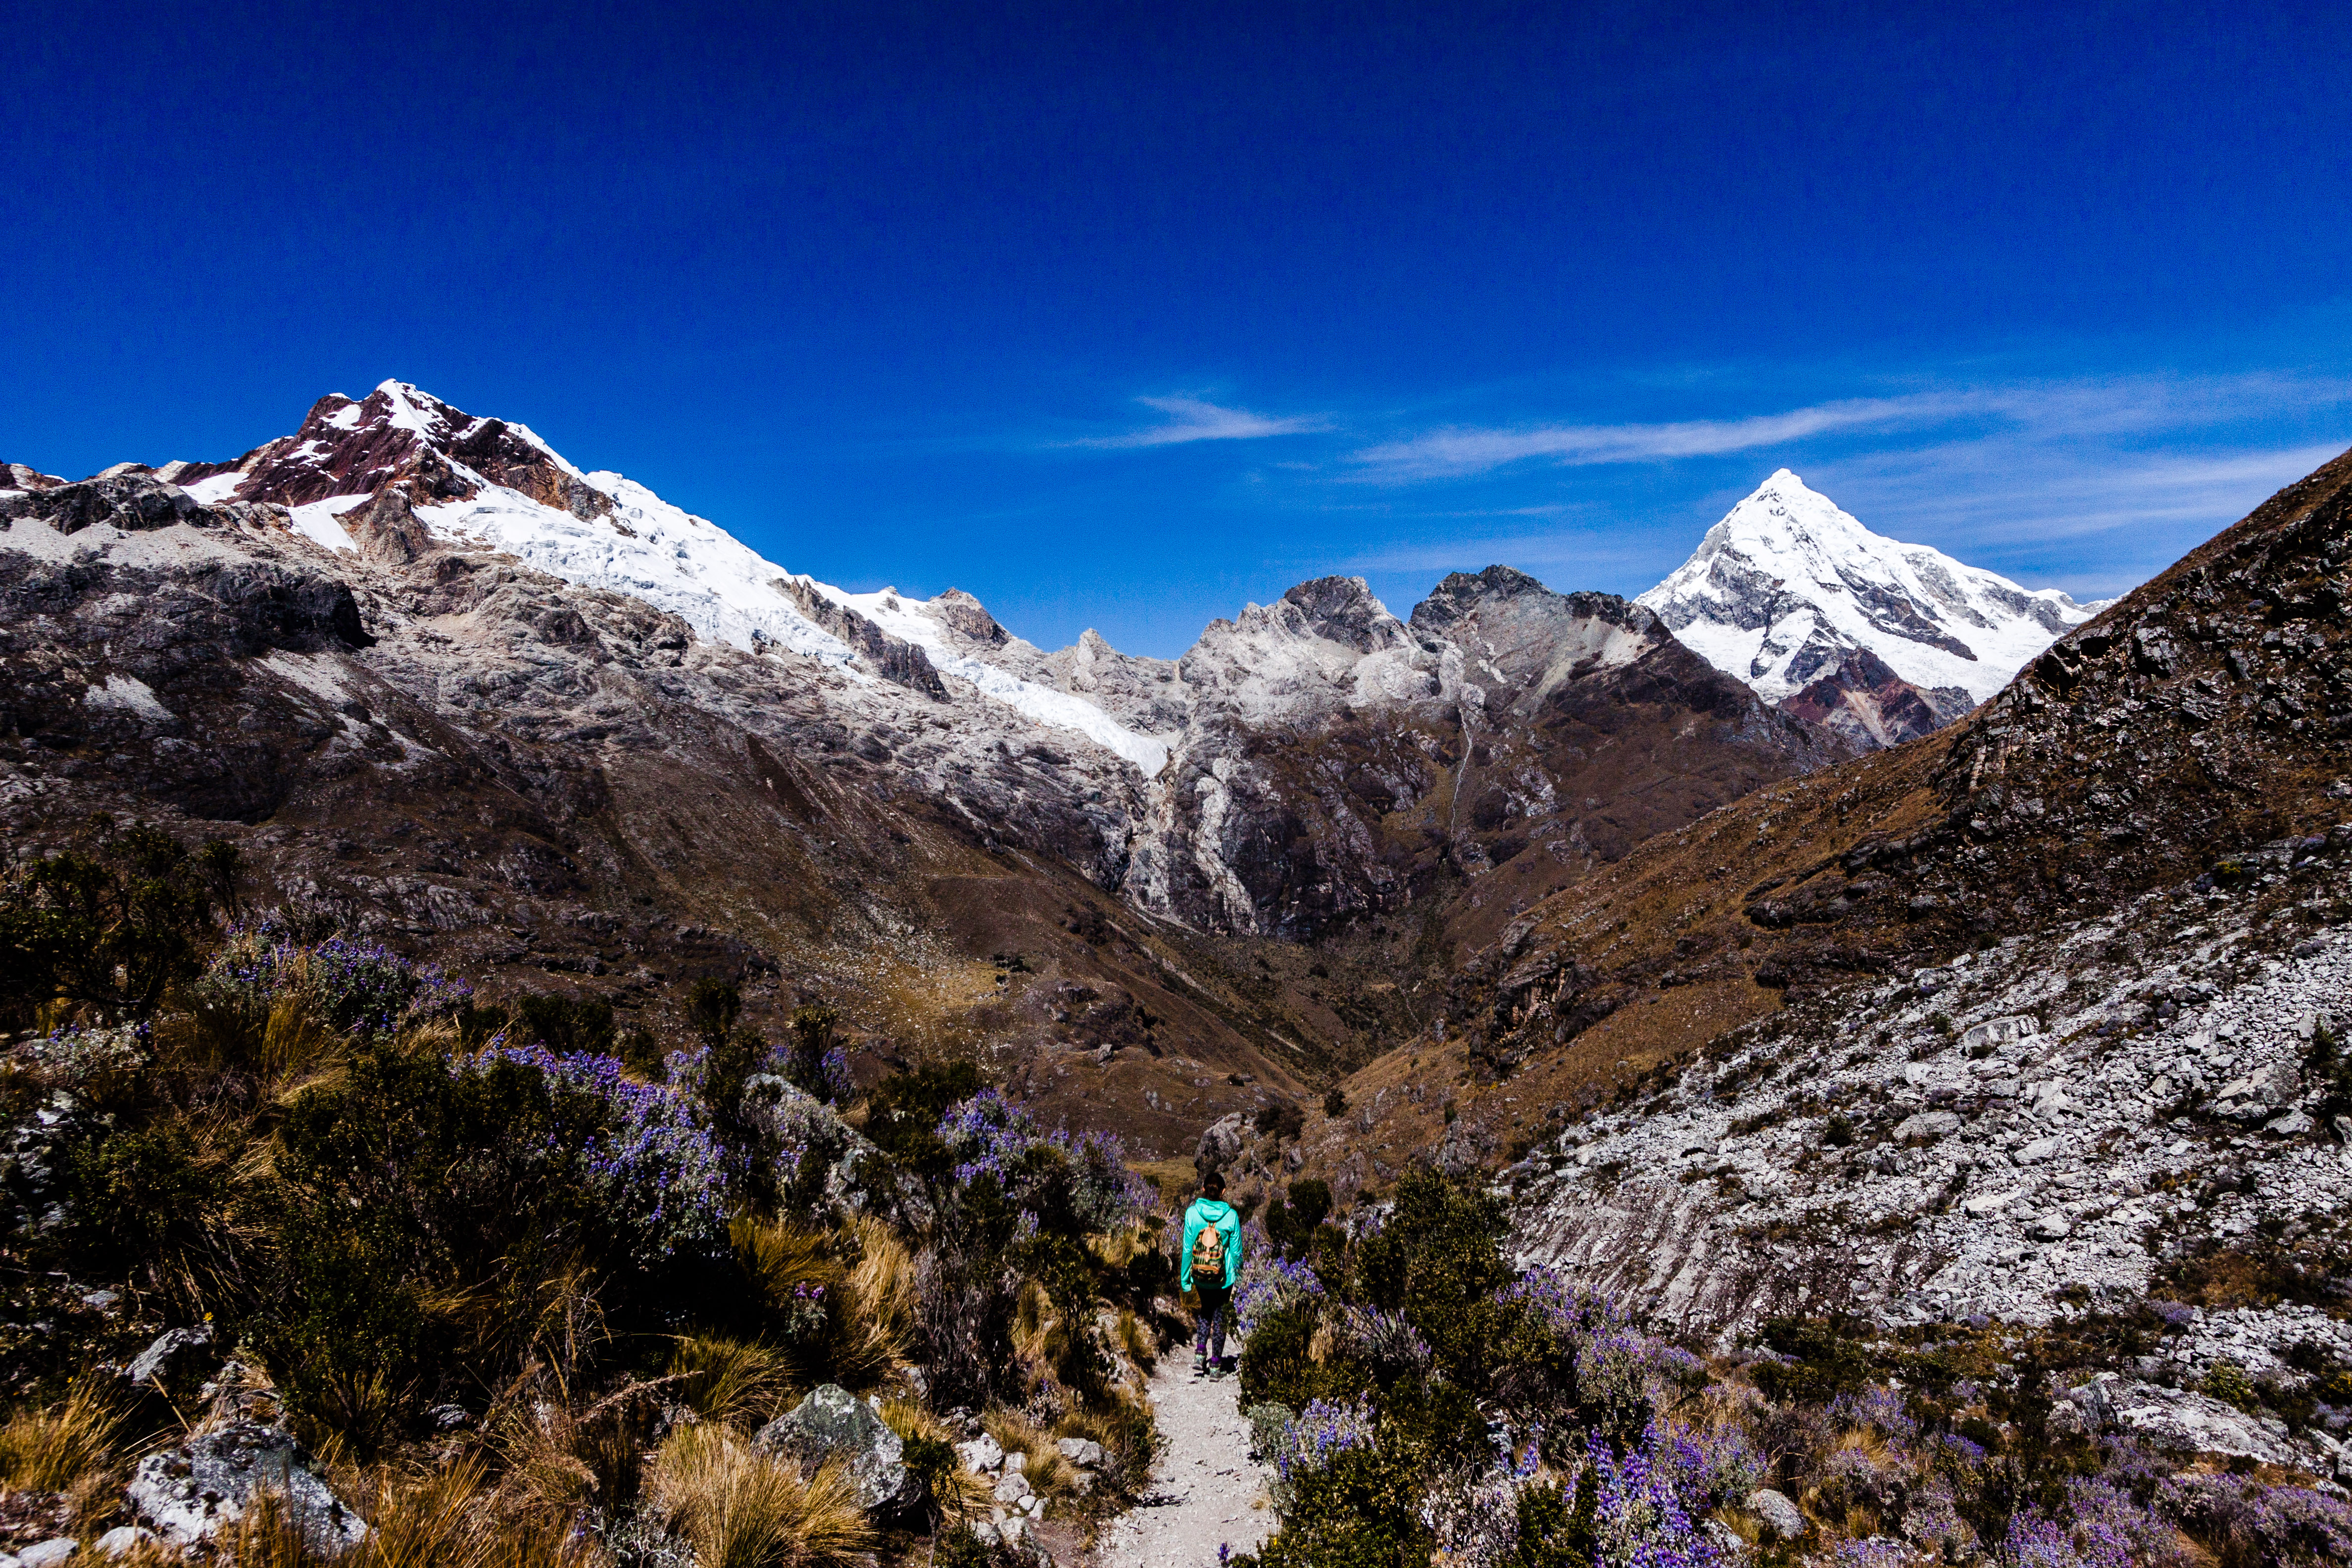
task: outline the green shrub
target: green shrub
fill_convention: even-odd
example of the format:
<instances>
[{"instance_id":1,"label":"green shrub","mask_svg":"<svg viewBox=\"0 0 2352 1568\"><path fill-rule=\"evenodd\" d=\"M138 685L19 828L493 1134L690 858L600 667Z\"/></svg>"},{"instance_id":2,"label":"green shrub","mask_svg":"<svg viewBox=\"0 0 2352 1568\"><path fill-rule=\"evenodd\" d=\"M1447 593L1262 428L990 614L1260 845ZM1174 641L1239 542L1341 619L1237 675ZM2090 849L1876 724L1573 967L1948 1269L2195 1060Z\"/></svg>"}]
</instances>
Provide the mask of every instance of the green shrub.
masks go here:
<instances>
[{"instance_id":1,"label":"green shrub","mask_svg":"<svg viewBox=\"0 0 2352 1568\"><path fill-rule=\"evenodd\" d=\"M35 1009L58 999L91 1005L111 1016L149 1017L169 987L199 973L202 945L211 934L216 912L233 909L238 863L235 847L215 838L194 851L163 831L141 824L121 828L102 814L94 818L81 847L19 863L0 878L0 1025L29 1022Z\"/></svg>"},{"instance_id":2,"label":"green shrub","mask_svg":"<svg viewBox=\"0 0 2352 1568\"><path fill-rule=\"evenodd\" d=\"M1782 1363L1760 1363L1751 1372L1758 1387L1771 1399L1812 1404L1825 1403L1841 1394L1858 1392L1868 1379L1869 1364L1861 1344L1846 1331L1852 1326L1842 1321L1784 1318L1768 1321L1760 1334L1766 1346L1790 1360Z\"/></svg>"},{"instance_id":3,"label":"green shrub","mask_svg":"<svg viewBox=\"0 0 2352 1568\"><path fill-rule=\"evenodd\" d=\"M590 1290L604 1319L621 1327L664 1324L708 1290L711 1260L692 1249L666 1258L660 1236L640 1233L646 1215L614 1201L594 1177L599 1163L630 1159L635 1146L608 1142L608 1134L645 1135L617 1121L612 1100L531 1064L495 1056L454 1073L444 1058L379 1044L360 1050L342 1081L310 1089L289 1106L279 1132L273 1230L279 1263L251 1333L293 1406L338 1426L363 1390L385 1389L412 1398L500 1381L537 1333L551 1300Z\"/></svg>"},{"instance_id":4,"label":"green shrub","mask_svg":"<svg viewBox=\"0 0 2352 1568\"><path fill-rule=\"evenodd\" d=\"M1276 1310L1262 1320L1243 1346L1239 1369L1242 1406L1272 1404L1300 1409L1315 1399L1345 1399L1370 1382L1365 1369L1350 1360L1336 1357L1318 1363L1308 1354L1319 1321L1311 1302Z\"/></svg>"},{"instance_id":5,"label":"green shrub","mask_svg":"<svg viewBox=\"0 0 2352 1568\"><path fill-rule=\"evenodd\" d=\"M1396 1189L1393 1208L1378 1234L1359 1244L1353 1293L1358 1300L1402 1312L1427 1342L1446 1375L1475 1390L1491 1386L1496 1348L1508 1310L1494 1296L1513 1277L1501 1251L1507 1226L1501 1203L1480 1188L1450 1181L1430 1170L1409 1171Z\"/></svg>"}]
</instances>

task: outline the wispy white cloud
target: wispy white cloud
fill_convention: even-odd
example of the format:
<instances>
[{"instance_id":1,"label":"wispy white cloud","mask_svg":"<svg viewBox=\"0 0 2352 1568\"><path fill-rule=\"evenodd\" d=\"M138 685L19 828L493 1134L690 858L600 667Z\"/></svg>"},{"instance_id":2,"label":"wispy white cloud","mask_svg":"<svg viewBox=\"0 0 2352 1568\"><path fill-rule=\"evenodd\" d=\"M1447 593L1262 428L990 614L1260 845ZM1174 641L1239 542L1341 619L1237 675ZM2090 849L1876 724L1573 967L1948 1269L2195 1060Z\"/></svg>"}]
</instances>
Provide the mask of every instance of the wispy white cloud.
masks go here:
<instances>
[{"instance_id":1,"label":"wispy white cloud","mask_svg":"<svg viewBox=\"0 0 2352 1568\"><path fill-rule=\"evenodd\" d=\"M1548 459L1558 465L1606 464L1723 454L1780 443L1834 430L1891 426L1951 417L1957 410L1948 395L1929 394L1906 397L1843 400L1779 414L1728 420L1697 420L1654 424L1549 426L1504 428L1451 427L1373 446L1356 454L1357 459L1381 477L1407 480L1470 476L1532 459Z\"/></svg>"},{"instance_id":2,"label":"wispy white cloud","mask_svg":"<svg viewBox=\"0 0 2352 1568\"><path fill-rule=\"evenodd\" d=\"M1327 420L1316 416L1275 416L1223 406L1199 397L1180 395L1138 397L1135 401L1168 416L1164 422L1115 436L1080 439L1061 445L1096 448L1141 448L1211 440L1242 440L1325 431L1331 427Z\"/></svg>"},{"instance_id":3,"label":"wispy white cloud","mask_svg":"<svg viewBox=\"0 0 2352 1568\"><path fill-rule=\"evenodd\" d=\"M2147 377L1949 388L1892 396L1840 399L1773 414L1736 418L1645 423L1445 427L1371 445L1353 454L1360 478L1406 484L1476 477L1527 462L1562 467L1668 461L1776 447L1825 435L1917 432L1964 421L2042 438L2107 437L2201 426L2290 409L2308 409L2352 403L2352 381L2263 374L2221 377Z\"/></svg>"}]
</instances>

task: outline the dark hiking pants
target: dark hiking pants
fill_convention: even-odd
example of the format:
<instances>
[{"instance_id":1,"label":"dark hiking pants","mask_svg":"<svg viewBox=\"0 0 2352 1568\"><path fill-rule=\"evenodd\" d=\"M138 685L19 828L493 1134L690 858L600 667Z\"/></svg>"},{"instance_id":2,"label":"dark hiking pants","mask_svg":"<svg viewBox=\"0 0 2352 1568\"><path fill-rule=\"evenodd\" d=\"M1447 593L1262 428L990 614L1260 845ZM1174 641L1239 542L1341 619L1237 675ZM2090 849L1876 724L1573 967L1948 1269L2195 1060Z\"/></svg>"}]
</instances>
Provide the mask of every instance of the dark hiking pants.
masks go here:
<instances>
[{"instance_id":1,"label":"dark hiking pants","mask_svg":"<svg viewBox=\"0 0 2352 1568\"><path fill-rule=\"evenodd\" d=\"M1195 1288L1201 1304L1196 1319L1195 1354L1222 1361L1227 1328L1227 1317L1232 1291L1223 1285L1197 1280Z\"/></svg>"}]
</instances>

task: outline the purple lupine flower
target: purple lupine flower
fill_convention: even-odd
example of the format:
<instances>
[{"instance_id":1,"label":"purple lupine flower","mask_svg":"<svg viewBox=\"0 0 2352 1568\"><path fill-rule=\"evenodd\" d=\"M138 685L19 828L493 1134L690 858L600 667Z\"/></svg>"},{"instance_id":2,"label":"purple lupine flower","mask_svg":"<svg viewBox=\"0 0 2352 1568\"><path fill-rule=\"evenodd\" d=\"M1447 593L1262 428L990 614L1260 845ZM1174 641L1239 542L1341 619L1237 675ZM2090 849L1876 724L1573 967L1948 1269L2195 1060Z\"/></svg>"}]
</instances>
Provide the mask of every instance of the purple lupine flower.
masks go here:
<instances>
[{"instance_id":1,"label":"purple lupine flower","mask_svg":"<svg viewBox=\"0 0 2352 1568\"><path fill-rule=\"evenodd\" d=\"M1321 1280L1305 1262L1283 1259L1260 1236L1255 1246L1244 1244L1242 1271L1237 1279L1231 1307L1235 1332L1244 1343L1261 1322L1277 1311L1310 1298L1322 1298L1327 1293Z\"/></svg>"},{"instance_id":2,"label":"purple lupine flower","mask_svg":"<svg viewBox=\"0 0 2352 1568\"><path fill-rule=\"evenodd\" d=\"M1376 1420L1369 1401L1343 1403L1318 1399L1312 1401L1285 1426L1275 1446L1274 1463L1278 1478L1286 1483L1300 1475L1322 1469L1341 1454L1353 1449L1376 1446Z\"/></svg>"},{"instance_id":3,"label":"purple lupine flower","mask_svg":"<svg viewBox=\"0 0 2352 1568\"><path fill-rule=\"evenodd\" d=\"M1118 1229L1149 1205L1149 1189L1126 1163L1122 1142L1110 1132L1088 1131L1074 1136L1062 1129L1042 1133L1031 1114L991 1089L949 1109L936 1132L957 1160L951 1177L961 1187L987 1176L1017 1188L1013 1173L1031 1150L1045 1147L1061 1157L1070 1172L1072 1205L1082 1226L1096 1232ZM1035 1194L1009 1188L1008 1196L1018 1202Z\"/></svg>"},{"instance_id":4,"label":"purple lupine flower","mask_svg":"<svg viewBox=\"0 0 2352 1568\"><path fill-rule=\"evenodd\" d=\"M671 1088L635 1083L615 1058L587 1053L560 1054L539 1043L520 1047L494 1043L477 1057L452 1061L452 1071L478 1070L491 1062L506 1061L539 1071L551 1084L587 1095L600 1104L603 1123L577 1153L582 1174L605 1199L607 1218L627 1238L631 1256L641 1265L657 1264L681 1253L714 1251L723 1244L727 1230L726 1171L717 1142L697 1119L692 1105Z\"/></svg>"}]
</instances>

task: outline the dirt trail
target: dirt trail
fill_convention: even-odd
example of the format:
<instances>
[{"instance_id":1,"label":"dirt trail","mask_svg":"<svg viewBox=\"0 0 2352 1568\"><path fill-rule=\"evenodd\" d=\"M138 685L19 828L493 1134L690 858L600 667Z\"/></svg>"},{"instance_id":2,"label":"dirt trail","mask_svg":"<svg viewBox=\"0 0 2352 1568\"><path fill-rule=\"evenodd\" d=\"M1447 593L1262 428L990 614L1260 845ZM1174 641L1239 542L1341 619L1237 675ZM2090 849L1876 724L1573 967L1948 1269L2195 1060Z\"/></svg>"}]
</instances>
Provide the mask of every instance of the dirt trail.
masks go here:
<instances>
[{"instance_id":1,"label":"dirt trail","mask_svg":"<svg viewBox=\"0 0 2352 1568\"><path fill-rule=\"evenodd\" d=\"M1117 1521L1102 1536L1095 1560L1100 1568L1213 1568L1222 1544L1239 1552L1255 1550L1276 1523L1266 1500L1267 1469L1249 1458L1250 1429L1237 1410L1237 1380L1230 1375L1216 1381L1192 1379L1189 1347L1180 1346L1162 1360L1150 1387L1163 1443L1150 1502Z\"/></svg>"}]
</instances>

